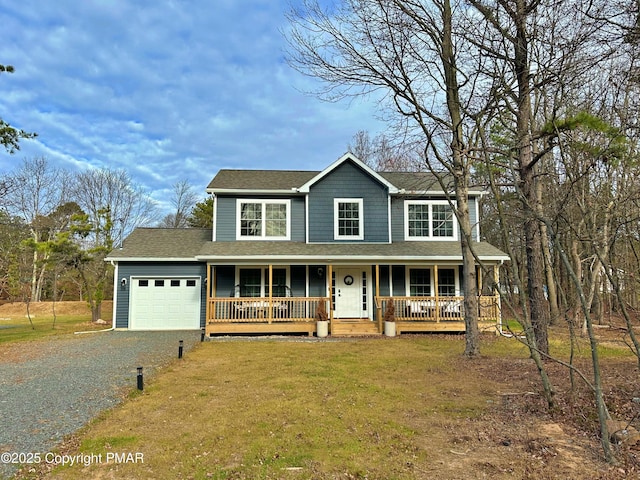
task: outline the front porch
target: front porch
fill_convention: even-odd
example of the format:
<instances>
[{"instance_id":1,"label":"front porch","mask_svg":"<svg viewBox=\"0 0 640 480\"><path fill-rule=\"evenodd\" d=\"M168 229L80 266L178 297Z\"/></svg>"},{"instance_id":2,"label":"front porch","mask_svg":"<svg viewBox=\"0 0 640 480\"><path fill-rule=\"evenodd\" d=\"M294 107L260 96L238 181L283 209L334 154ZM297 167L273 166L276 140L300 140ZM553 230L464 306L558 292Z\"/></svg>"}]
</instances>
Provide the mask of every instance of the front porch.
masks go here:
<instances>
[{"instance_id":1,"label":"front porch","mask_svg":"<svg viewBox=\"0 0 640 480\"><path fill-rule=\"evenodd\" d=\"M207 300L206 324L205 335L272 334L299 333L311 336L315 334L317 329L315 316L319 305L323 303L329 319L329 334L336 336L381 335L384 330L383 316L389 301L394 300L396 328L397 334L412 332L465 332L463 297L437 296L428 297L384 296L376 296L374 318L336 318L328 297L214 297ZM500 319L499 296L483 296L479 297L479 322L481 330L494 330Z\"/></svg>"}]
</instances>

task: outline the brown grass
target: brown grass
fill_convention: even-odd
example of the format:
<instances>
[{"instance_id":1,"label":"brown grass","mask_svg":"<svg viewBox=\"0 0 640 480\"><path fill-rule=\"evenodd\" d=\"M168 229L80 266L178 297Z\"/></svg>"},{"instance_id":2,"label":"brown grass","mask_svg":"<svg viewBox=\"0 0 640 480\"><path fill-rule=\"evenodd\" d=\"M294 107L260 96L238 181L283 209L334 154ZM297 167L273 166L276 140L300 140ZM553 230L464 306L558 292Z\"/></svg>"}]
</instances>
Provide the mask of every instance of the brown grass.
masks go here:
<instances>
[{"instance_id":1,"label":"brown grass","mask_svg":"<svg viewBox=\"0 0 640 480\"><path fill-rule=\"evenodd\" d=\"M23 303L6 303L0 306L0 344L18 344L22 342L39 340L52 336L71 334L77 331L87 331L104 329L111 326L113 301L103 302L102 311L102 316L107 324L99 324L91 322L91 312L86 302L37 302L28 304L30 320L27 316L27 305Z\"/></svg>"},{"instance_id":2,"label":"brown grass","mask_svg":"<svg viewBox=\"0 0 640 480\"><path fill-rule=\"evenodd\" d=\"M33 302L29 304L29 310L32 315L39 316L53 316L54 308L57 315L90 315L91 311L86 301L66 301L64 302ZM27 304L20 302L8 303L0 304L0 318L9 319L24 319L27 313ZM102 307L103 317L107 320L111 320L111 316L113 301L104 301Z\"/></svg>"},{"instance_id":3,"label":"brown grass","mask_svg":"<svg viewBox=\"0 0 640 480\"><path fill-rule=\"evenodd\" d=\"M205 342L147 385L143 394L134 394L125 404L107 413L71 440L61 453L102 455L102 462L56 469L49 477L67 479L106 478L321 479L325 478L412 479L508 478L555 479L625 478L634 466L612 468L602 462L593 421L581 433L568 415L551 416L543 407L535 372L523 347L512 340L483 337L483 359L463 360L464 338L460 336L405 336L395 339L348 340L339 342L224 341ZM143 454L143 462L106 462L107 453ZM633 357L617 358L620 373L632 371L632 379L638 376Z\"/></svg>"}]
</instances>

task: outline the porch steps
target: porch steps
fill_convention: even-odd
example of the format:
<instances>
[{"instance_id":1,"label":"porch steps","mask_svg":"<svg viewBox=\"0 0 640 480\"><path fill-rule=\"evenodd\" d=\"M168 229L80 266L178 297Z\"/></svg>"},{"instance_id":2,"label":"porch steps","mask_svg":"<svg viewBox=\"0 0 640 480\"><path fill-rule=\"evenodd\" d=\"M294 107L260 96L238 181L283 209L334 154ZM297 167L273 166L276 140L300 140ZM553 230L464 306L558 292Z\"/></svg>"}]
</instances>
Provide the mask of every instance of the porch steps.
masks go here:
<instances>
[{"instance_id":1,"label":"porch steps","mask_svg":"<svg viewBox=\"0 0 640 480\"><path fill-rule=\"evenodd\" d=\"M331 336L362 336L381 335L378 329L377 323L367 319L333 319L331 326Z\"/></svg>"}]
</instances>

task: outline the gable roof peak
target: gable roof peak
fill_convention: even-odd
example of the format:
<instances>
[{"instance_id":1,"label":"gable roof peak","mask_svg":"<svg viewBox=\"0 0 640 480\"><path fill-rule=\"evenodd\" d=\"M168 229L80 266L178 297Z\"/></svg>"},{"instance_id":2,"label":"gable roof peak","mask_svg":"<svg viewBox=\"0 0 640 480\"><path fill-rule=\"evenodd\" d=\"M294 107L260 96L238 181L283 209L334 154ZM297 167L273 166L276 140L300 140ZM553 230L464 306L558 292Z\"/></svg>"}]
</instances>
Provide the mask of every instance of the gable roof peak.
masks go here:
<instances>
[{"instance_id":1,"label":"gable roof peak","mask_svg":"<svg viewBox=\"0 0 640 480\"><path fill-rule=\"evenodd\" d=\"M308 181L298 189L299 192L308 193L311 186L319 181L338 167L347 162L354 163L359 168L382 184L388 188L390 193L398 193L399 189L365 163L350 152L347 152Z\"/></svg>"}]
</instances>

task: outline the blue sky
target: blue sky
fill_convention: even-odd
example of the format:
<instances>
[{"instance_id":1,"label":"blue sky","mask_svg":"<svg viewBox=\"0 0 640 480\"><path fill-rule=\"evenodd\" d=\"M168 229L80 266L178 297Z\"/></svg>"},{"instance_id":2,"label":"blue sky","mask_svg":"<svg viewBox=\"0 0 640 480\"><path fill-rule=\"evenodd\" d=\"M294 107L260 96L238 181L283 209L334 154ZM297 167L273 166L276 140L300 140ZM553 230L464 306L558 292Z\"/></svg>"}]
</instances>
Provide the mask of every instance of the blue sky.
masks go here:
<instances>
[{"instance_id":1,"label":"blue sky","mask_svg":"<svg viewBox=\"0 0 640 480\"><path fill-rule=\"evenodd\" d=\"M175 183L186 178L203 198L205 186L220 168L322 169L343 154L357 130L368 130L373 136L385 127L375 119L376 102L326 103L306 93L318 85L290 68L284 60L285 41L281 33L288 26L284 15L291 2L287 0L0 0L0 63L15 66L15 74L0 76L0 117L19 128L39 133L35 141L24 141L15 156L0 151L0 174L12 170L22 158L45 156L54 164L70 170L98 167L123 168L164 207Z\"/></svg>"}]
</instances>

